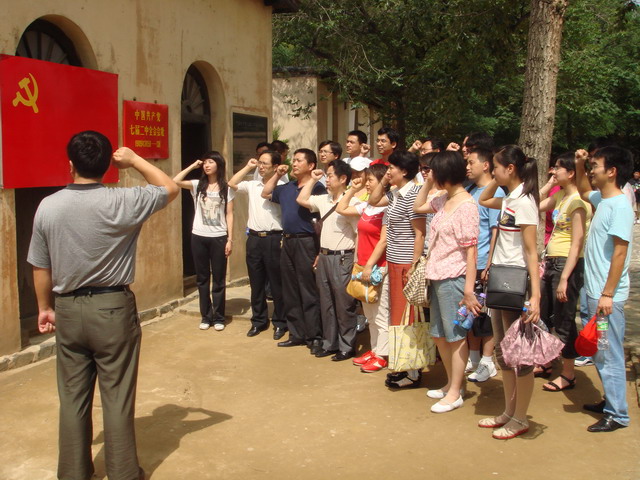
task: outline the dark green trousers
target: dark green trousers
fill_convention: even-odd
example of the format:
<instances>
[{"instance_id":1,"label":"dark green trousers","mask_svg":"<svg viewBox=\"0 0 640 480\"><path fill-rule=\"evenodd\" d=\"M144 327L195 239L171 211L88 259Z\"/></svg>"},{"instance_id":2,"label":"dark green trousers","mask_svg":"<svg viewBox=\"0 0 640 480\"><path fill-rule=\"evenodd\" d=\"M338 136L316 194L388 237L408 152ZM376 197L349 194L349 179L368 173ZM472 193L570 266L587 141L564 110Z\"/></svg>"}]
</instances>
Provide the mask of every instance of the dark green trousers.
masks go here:
<instances>
[{"instance_id":1,"label":"dark green trousers","mask_svg":"<svg viewBox=\"0 0 640 480\"><path fill-rule=\"evenodd\" d=\"M57 296L55 304L57 353L57 377L60 405L58 478L62 480L88 480L94 472L91 448L93 438L92 409L96 377L99 384L103 414L106 470L109 480L137 480L139 475L134 426L135 400L141 333L134 295L130 290L125 291L81 296Z\"/></svg>"}]
</instances>

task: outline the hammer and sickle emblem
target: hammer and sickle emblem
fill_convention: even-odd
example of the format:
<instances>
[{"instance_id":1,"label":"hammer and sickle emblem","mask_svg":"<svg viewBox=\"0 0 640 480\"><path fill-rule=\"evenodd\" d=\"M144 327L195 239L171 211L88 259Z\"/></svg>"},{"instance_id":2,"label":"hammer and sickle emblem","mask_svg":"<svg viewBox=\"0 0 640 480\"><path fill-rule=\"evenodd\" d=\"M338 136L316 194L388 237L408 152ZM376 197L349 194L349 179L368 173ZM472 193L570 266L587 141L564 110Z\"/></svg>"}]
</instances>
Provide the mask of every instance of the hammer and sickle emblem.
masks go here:
<instances>
[{"instance_id":1,"label":"hammer and sickle emblem","mask_svg":"<svg viewBox=\"0 0 640 480\"><path fill-rule=\"evenodd\" d=\"M28 107L32 107L34 112L36 115L39 111L38 107L36 103L38 98L38 87L37 83L35 79L31 73L29 73L30 79L26 77L19 81L19 85L20 89L24 91L27 97L26 100L22 95L20 90L17 92L15 97L12 102L13 106L17 107L20 103ZM30 87L30 83L33 83L33 92Z\"/></svg>"}]
</instances>

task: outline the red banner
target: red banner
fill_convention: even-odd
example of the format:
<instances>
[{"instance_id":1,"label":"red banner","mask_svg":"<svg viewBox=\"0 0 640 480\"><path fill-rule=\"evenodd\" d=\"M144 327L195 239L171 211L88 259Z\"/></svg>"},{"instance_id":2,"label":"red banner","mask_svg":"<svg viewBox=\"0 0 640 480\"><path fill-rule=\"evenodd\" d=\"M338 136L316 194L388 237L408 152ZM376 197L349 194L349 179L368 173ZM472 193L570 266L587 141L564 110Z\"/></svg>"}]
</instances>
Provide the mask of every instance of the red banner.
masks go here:
<instances>
[{"instance_id":1,"label":"red banner","mask_svg":"<svg viewBox=\"0 0 640 480\"><path fill-rule=\"evenodd\" d=\"M15 56L0 55L0 96L2 143L2 187L7 188L62 186L71 182L66 146L71 137L80 131L89 130L99 131L108 137L114 149L118 147L118 76L114 74ZM110 168L103 181L110 183L118 181L118 169Z\"/></svg>"},{"instance_id":2,"label":"red banner","mask_svg":"<svg viewBox=\"0 0 640 480\"><path fill-rule=\"evenodd\" d=\"M132 101L123 101L123 145L130 148L143 158L152 159L165 159L169 157L168 136L169 138L168 105L156 104Z\"/></svg>"}]
</instances>

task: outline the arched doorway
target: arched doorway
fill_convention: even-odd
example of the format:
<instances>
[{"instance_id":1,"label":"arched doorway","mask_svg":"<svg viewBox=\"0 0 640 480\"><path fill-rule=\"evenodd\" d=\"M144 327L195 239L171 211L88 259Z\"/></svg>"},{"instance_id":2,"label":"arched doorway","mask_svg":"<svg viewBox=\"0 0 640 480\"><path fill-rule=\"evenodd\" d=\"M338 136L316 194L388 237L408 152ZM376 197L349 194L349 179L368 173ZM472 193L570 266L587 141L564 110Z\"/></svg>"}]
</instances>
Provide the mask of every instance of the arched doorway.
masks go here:
<instances>
[{"instance_id":1,"label":"arched doorway","mask_svg":"<svg viewBox=\"0 0 640 480\"><path fill-rule=\"evenodd\" d=\"M32 267L26 261L32 230L32 225L36 210L42 199L60 189L60 187L39 187L15 189L16 234L17 256L18 270L17 274L19 297L21 336L23 346L27 345L31 336L38 334L37 327L37 317L38 311L33 284ZM29 25L23 34L18 45L15 55L30 58L75 66L82 66L80 59L72 42L69 38L59 27L45 20L39 19Z\"/></svg>"},{"instance_id":2,"label":"arched doorway","mask_svg":"<svg viewBox=\"0 0 640 480\"><path fill-rule=\"evenodd\" d=\"M211 149L211 115L209 97L205 81L199 70L193 64L186 73L183 85L181 100L181 168L184 169L205 153ZM182 189L182 232L183 274L185 281L185 289L195 286L195 270L192 257L190 240L194 211L193 201L190 192ZM199 178L201 172L195 171L188 174L187 179L194 179Z\"/></svg>"}]
</instances>

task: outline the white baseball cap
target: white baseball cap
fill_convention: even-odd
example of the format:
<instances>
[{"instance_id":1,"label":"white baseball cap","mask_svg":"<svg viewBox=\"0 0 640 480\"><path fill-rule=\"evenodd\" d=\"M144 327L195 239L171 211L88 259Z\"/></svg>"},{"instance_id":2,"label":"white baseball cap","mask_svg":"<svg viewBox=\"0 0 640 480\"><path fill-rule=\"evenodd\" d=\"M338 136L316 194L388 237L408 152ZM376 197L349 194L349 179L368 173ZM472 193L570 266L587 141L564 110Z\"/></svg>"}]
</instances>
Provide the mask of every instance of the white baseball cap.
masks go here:
<instances>
[{"instance_id":1,"label":"white baseball cap","mask_svg":"<svg viewBox=\"0 0 640 480\"><path fill-rule=\"evenodd\" d=\"M365 157L359 156L357 156L352 159L350 163L350 167L354 170L359 172L364 170L369 167L370 163L371 163L371 159Z\"/></svg>"}]
</instances>

